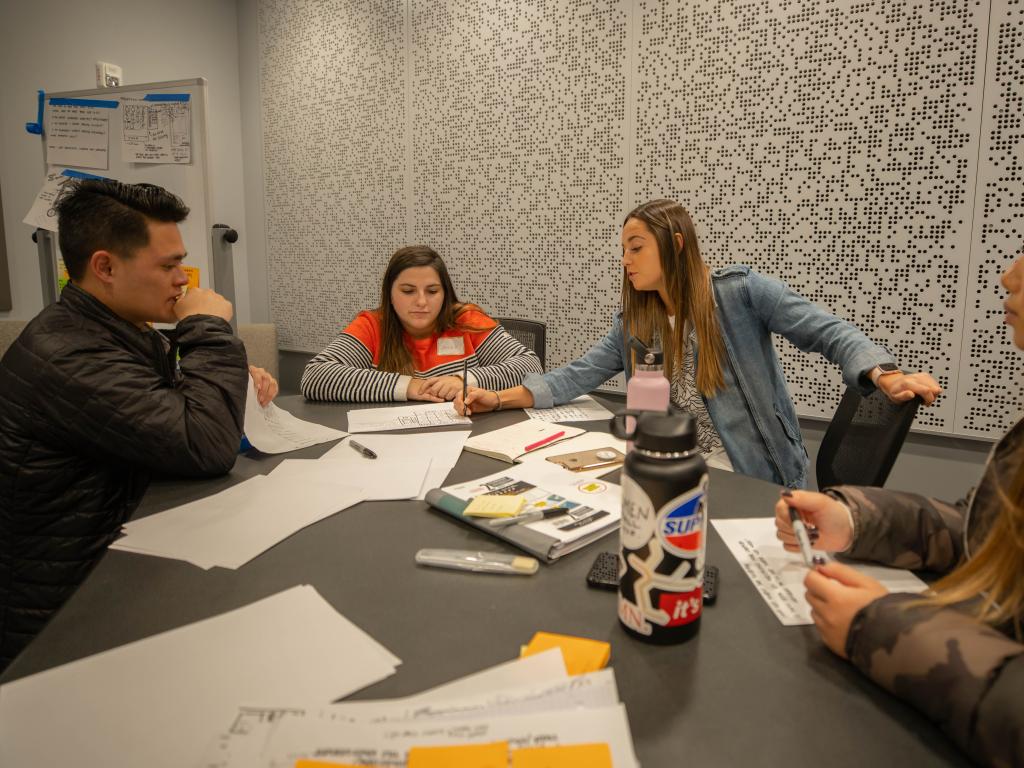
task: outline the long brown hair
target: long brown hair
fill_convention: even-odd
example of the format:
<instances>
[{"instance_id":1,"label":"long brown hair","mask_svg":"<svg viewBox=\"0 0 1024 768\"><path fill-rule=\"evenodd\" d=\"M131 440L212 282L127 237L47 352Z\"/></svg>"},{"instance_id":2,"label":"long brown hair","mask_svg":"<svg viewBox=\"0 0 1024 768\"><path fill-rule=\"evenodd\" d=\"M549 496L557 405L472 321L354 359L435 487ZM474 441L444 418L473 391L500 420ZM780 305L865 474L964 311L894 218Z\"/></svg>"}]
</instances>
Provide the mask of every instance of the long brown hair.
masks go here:
<instances>
[{"instance_id":1,"label":"long brown hair","mask_svg":"<svg viewBox=\"0 0 1024 768\"><path fill-rule=\"evenodd\" d=\"M403 271L409 268L427 266L435 270L442 286L443 300L433 331L439 334L452 329L475 332L488 330L459 323L459 316L469 310L483 311L473 304L464 304L459 301L444 261L433 249L424 245L414 245L401 248L392 255L384 274L380 303L376 310L380 318L382 339L380 358L378 364L379 370L411 375L415 372L411 355L405 343L404 328L392 304L391 297L392 286Z\"/></svg>"},{"instance_id":2,"label":"long brown hair","mask_svg":"<svg viewBox=\"0 0 1024 768\"><path fill-rule=\"evenodd\" d=\"M677 362L683 359L686 341L684 319L688 319L696 330L699 352L696 379L697 388L706 396L711 397L725 385L722 369L725 358L724 344L715 311L713 291L706 266L700 254L695 229L689 214L681 205L669 199L658 199L640 205L626 216L624 225L631 219L637 219L645 223L656 239L665 286L675 305L676 319L674 330L669 324L666 308L656 291L638 291L631 285L624 267L622 296L625 338L631 334L649 345L657 332L664 347L665 375L671 379ZM677 246L676 233L682 236L682 247Z\"/></svg>"},{"instance_id":3,"label":"long brown hair","mask_svg":"<svg viewBox=\"0 0 1024 768\"><path fill-rule=\"evenodd\" d=\"M978 619L997 627L1011 625L1018 640L1024 639L1024 505L1024 441L1013 458L1016 468L1016 474L1009 478L997 479L997 497L1000 508L998 515L980 548L970 559L934 585L934 594L927 600L933 604L948 605L978 599L972 610Z\"/></svg>"}]
</instances>

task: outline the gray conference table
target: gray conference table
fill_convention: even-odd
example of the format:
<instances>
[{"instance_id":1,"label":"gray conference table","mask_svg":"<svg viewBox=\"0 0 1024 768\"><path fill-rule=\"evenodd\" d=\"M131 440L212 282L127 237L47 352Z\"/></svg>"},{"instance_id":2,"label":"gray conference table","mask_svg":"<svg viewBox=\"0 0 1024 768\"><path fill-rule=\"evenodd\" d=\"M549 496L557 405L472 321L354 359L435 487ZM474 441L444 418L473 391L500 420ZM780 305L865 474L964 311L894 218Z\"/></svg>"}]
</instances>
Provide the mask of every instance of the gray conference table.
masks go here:
<instances>
[{"instance_id":1,"label":"gray conference table","mask_svg":"<svg viewBox=\"0 0 1024 768\"><path fill-rule=\"evenodd\" d=\"M811 627L782 627L714 531L708 539L708 562L720 568L720 594L716 605L707 607L699 635L682 646L657 647L634 640L618 627L615 593L589 589L584 578L597 552L616 549L614 534L526 578L474 574L415 566L414 555L422 546L506 550L505 544L430 509L423 501L365 502L305 529L237 570L203 570L182 562L111 550L74 596L3 676L3 683L119 645L225 612L298 584L310 583L338 610L403 659L396 675L349 697L355 699L402 697L513 658L537 629L608 640L621 697L627 708L637 755L644 766L823 765L967 765L965 759L937 728L826 650ZM144 516L222 489L245 478L271 470L283 458L317 458L331 446L321 445L281 456L241 455L229 476L207 481L155 481L136 515ZM778 489L763 481L711 470L711 517L769 516ZM347 406L306 403L299 397L281 397L277 402L301 418L344 429ZM448 482L466 481L502 469L502 462L464 452ZM521 410L475 416L474 432L484 432L524 419ZM605 431L605 422L588 422L579 426Z\"/></svg>"}]
</instances>

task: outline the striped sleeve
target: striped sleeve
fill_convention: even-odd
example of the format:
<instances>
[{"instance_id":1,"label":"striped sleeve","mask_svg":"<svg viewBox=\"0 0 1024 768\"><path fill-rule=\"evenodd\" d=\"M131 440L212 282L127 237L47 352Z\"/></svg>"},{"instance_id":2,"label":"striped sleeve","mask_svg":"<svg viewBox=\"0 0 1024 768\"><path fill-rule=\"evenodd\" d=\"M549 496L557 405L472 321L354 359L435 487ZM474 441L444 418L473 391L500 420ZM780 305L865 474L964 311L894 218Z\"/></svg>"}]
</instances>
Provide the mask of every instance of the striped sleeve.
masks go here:
<instances>
[{"instance_id":1,"label":"striped sleeve","mask_svg":"<svg viewBox=\"0 0 1024 768\"><path fill-rule=\"evenodd\" d=\"M500 324L485 334L487 335L475 350L480 366L471 369L470 373L477 386L492 390L499 390L519 386L528 373L543 373L543 368L537 355L508 333Z\"/></svg>"},{"instance_id":2,"label":"striped sleeve","mask_svg":"<svg viewBox=\"0 0 1024 768\"><path fill-rule=\"evenodd\" d=\"M375 368L370 350L358 339L347 331L341 334L307 364L302 375L300 387L303 394L308 400L354 402L385 402L404 400L409 378L396 373L379 371Z\"/></svg>"}]
</instances>

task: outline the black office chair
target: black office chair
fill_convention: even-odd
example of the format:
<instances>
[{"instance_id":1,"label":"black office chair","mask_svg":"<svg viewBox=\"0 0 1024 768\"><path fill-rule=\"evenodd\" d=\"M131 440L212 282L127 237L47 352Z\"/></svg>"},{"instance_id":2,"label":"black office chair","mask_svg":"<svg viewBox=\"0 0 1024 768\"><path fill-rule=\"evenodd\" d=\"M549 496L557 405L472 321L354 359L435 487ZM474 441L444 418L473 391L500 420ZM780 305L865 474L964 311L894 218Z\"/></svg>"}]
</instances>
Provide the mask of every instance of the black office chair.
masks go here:
<instances>
[{"instance_id":1,"label":"black office chair","mask_svg":"<svg viewBox=\"0 0 1024 768\"><path fill-rule=\"evenodd\" d=\"M509 333L537 355L543 368L545 366L546 354L546 326L543 322L509 318L495 318Z\"/></svg>"},{"instance_id":2,"label":"black office chair","mask_svg":"<svg viewBox=\"0 0 1024 768\"><path fill-rule=\"evenodd\" d=\"M881 487L885 483L922 401L917 397L904 403L893 403L879 390L864 398L855 389L847 388L823 438L816 461L816 476L819 489L841 484L849 484Z\"/></svg>"}]
</instances>

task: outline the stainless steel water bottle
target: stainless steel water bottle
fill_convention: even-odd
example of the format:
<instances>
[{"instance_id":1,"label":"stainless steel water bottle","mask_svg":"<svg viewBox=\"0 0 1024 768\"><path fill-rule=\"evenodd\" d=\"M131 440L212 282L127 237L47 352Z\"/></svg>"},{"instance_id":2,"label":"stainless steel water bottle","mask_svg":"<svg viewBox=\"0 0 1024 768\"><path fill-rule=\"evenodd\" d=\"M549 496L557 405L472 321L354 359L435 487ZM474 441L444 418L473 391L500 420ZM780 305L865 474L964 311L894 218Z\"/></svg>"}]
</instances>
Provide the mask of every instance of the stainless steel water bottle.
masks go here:
<instances>
[{"instance_id":1,"label":"stainless steel water bottle","mask_svg":"<svg viewBox=\"0 0 1024 768\"><path fill-rule=\"evenodd\" d=\"M696 445L696 420L688 413L627 412L612 419L612 430L619 438L632 438L634 445L625 462L622 474L622 507L620 539L618 618L628 633L646 641L663 644L683 642L697 633L702 613L702 587L705 557L709 473ZM626 416L636 417L632 432L626 428Z\"/></svg>"}]
</instances>

